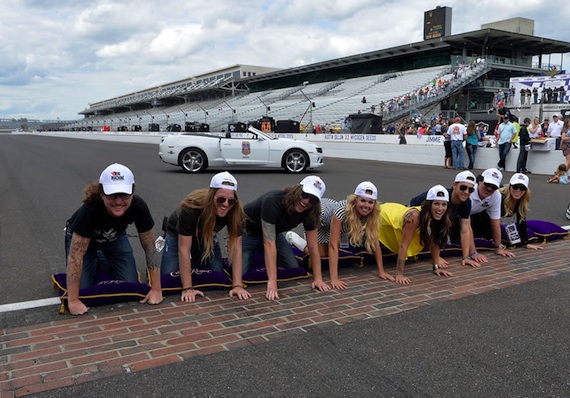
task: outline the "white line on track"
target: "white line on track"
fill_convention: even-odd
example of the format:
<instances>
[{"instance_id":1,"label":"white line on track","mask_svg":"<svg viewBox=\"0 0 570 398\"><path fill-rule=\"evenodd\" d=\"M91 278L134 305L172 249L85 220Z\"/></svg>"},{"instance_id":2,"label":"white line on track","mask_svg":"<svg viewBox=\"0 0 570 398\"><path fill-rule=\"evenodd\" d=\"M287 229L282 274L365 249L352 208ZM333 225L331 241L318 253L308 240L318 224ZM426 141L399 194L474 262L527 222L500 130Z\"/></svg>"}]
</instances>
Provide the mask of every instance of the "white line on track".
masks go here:
<instances>
[{"instance_id":1,"label":"white line on track","mask_svg":"<svg viewBox=\"0 0 570 398\"><path fill-rule=\"evenodd\" d=\"M0 305L0 313L35 308L53 305L57 305L61 304L61 300L57 297L51 298L15 303Z\"/></svg>"}]
</instances>

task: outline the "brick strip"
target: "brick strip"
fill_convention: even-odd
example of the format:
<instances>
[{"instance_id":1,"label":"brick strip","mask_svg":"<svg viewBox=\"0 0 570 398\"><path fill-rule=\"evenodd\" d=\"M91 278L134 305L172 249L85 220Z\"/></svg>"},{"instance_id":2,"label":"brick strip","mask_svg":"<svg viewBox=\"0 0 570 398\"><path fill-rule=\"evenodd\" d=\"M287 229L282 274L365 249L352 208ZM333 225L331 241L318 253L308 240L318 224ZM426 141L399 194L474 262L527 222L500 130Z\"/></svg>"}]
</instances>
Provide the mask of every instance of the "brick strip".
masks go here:
<instances>
[{"instance_id":1,"label":"brick strip","mask_svg":"<svg viewBox=\"0 0 570 398\"><path fill-rule=\"evenodd\" d=\"M265 285L251 286L252 299L241 301L229 299L226 291L208 291L205 298L191 304L177 302L177 296L169 296L160 306L147 306L135 304L129 309L104 314L88 314L81 317L59 316L54 312L54 320L48 323L2 330L0 337L0 397L18 397L124 373L132 372L173 363L197 356L263 343L292 334L305 333L316 327L333 327L356 321L386 316L442 301L452 300L554 276L570 271L570 266L565 255L568 241L552 241L541 251L518 249L516 258L504 258L489 254L491 263L478 269L459 266L457 257L450 259L453 278L437 277L431 273L431 265L425 260L408 264L407 273L413 284L403 286L377 279L373 266L340 269L341 277L350 285L347 291L318 292L311 290L309 280L281 284L279 302L270 302L264 299ZM394 273L393 267L387 267L388 272Z\"/></svg>"}]
</instances>

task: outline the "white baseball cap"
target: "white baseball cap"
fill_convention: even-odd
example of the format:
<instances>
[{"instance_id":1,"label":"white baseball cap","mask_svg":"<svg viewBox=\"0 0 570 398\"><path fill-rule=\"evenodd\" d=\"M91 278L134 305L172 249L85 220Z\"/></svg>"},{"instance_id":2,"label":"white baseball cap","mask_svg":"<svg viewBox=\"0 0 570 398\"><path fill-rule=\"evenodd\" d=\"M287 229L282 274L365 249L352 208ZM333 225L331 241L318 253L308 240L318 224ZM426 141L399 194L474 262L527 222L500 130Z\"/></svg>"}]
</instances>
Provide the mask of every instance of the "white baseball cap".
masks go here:
<instances>
[{"instance_id":1,"label":"white baseball cap","mask_svg":"<svg viewBox=\"0 0 570 398\"><path fill-rule=\"evenodd\" d=\"M99 183L103 185L103 190L106 195L111 195L117 193L121 193L132 194L134 181L134 176L130 169L123 165L115 163L106 168L100 175Z\"/></svg>"},{"instance_id":2,"label":"white baseball cap","mask_svg":"<svg viewBox=\"0 0 570 398\"><path fill-rule=\"evenodd\" d=\"M473 173L469 171L463 171L459 173L458 173L455 178L455 182L461 182L470 183L474 185L475 185L476 179Z\"/></svg>"},{"instance_id":3,"label":"white baseball cap","mask_svg":"<svg viewBox=\"0 0 570 398\"><path fill-rule=\"evenodd\" d=\"M354 194L358 196L370 199L377 200L377 189L375 185L369 181L364 181L359 184L356 188Z\"/></svg>"},{"instance_id":4,"label":"white baseball cap","mask_svg":"<svg viewBox=\"0 0 570 398\"><path fill-rule=\"evenodd\" d=\"M511 185L523 184L527 189L529 185L529 178L525 174L519 173L515 173L511 178L509 184Z\"/></svg>"},{"instance_id":5,"label":"white baseball cap","mask_svg":"<svg viewBox=\"0 0 570 398\"><path fill-rule=\"evenodd\" d=\"M449 202L449 193L447 189L441 185L436 185L429 189L428 194L427 192L426 200L441 200Z\"/></svg>"},{"instance_id":6,"label":"white baseball cap","mask_svg":"<svg viewBox=\"0 0 570 398\"><path fill-rule=\"evenodd\" d=\"M237 191L238 184L236 179L228 172L221 172L214 175L211 180L210 184L210 188L219 188L232 190Z\"/></svg>"},{"instance_id":7,"label":"white baseball cap","mask_svg":"<svg viewBox=\"0 0 570 398\"><path fill-rule=\"evenodd\" d=\"M495 185L498 189L501 185L501 184L503 176L501 172L497 169L495 168L491 168L486 170L482 173L482 175L484 183L487 183Z\"/></svg>"},{"instance_id":8,"label":"white baseball cap","mask_svg":"<svg viewBox=\"0 0 570 398\"><path fill-rule=\"evenodd\" d=\"M316 197L320 200L323 196L326 189L326 185L319 177L315 176L306 176L300 183L302 186L302 191L308 194L312 195Z\"/></svg>"}]
</instances>

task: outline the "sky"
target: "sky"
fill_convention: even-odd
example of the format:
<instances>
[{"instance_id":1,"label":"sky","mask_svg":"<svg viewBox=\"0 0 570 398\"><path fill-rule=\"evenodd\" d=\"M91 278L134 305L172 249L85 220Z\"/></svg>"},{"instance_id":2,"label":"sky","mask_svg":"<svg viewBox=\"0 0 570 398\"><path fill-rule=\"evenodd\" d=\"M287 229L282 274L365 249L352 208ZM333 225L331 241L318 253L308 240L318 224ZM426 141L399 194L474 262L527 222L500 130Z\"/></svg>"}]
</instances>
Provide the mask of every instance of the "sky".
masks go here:
<instances>
[{"instance_id":1,"label":"sky","mask_svg":"<svg viewBox=\"0 0 570 398\"><path fill-rule=\"evenodd\" d=\"M82 118L78 114L92 103L190 77L236 64L289 68L361 53L422 41L424 12L439 6L452 7L452 35L480 29L483 24L516 17L535 19L535 36L570 42L570 30L566 28L566 18L570 13L570 2L557 2L538 0L459 0L442 3L423 0L88 0L2 0L0 4L0 118L22 118L46 120L72 120ZM570 57L552 56L551 62L570 70Z\"/></svg>"}]
</instances>

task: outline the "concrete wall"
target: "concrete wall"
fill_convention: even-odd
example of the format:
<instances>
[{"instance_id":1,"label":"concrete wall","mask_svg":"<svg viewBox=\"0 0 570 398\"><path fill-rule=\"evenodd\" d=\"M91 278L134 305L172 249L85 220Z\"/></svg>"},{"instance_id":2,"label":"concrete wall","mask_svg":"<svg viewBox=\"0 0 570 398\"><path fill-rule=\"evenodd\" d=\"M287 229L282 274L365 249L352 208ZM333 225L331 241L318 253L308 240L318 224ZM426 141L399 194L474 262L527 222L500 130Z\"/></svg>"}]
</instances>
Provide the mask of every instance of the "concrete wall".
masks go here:
<instances>
[{"instance_id":1,"label":"concrete wall","mask_svg":"<svg viewBox=\"0 0 570 398\"><path fill-rule=\"evenodd\" d=\"M395 135L323 134L277 134L281 137L301 139L314 142L323 148L325 158L346 158L429 165L443 167L444 155L443 136L425 136L417 137L413 135L407 136L407 145L398 145L399 138ZM13 133L17 134L35 134L45 136L55 136L82 139L90 139L145 143L159 145L162 136L145 132L105 133L97 132L43 132L41 133ZM559 164L566 161L561 151L550 150L546 151L530 150L526 168L536 174L552 175ZM479 148L476 155L475 169L481 169L496 167L499 157L497 148ZM506 164L506 172L515 172L519 149L512 148L508 156ZM466 151L465 151L465 166L469 165Z\"/></svg>"}]
</instances>

